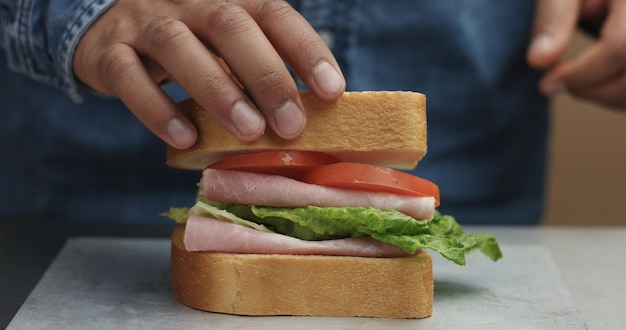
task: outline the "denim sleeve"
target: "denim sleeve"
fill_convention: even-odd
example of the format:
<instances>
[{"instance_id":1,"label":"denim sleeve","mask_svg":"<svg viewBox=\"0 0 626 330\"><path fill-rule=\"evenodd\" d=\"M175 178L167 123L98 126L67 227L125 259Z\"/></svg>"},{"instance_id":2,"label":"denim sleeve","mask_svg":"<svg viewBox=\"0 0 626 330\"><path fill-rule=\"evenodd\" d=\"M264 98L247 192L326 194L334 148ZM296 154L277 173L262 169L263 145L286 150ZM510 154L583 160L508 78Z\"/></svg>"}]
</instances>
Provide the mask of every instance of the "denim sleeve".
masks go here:
<instances>
[{"instance_id":1,"label":"denim sleeve","mask_svg":"<svg viewBox=\"0 0 626 330\"><path fill-rule=\"evenodd\" d=\"M48 84L60 89L67 94L76 102L82 101L79 85L72 72L72 60L75 48L80 38L88 27L117 0L0 0L0 49L6 53L7 66L11 70L43 83Z\"/></svg>"}]
</instances>

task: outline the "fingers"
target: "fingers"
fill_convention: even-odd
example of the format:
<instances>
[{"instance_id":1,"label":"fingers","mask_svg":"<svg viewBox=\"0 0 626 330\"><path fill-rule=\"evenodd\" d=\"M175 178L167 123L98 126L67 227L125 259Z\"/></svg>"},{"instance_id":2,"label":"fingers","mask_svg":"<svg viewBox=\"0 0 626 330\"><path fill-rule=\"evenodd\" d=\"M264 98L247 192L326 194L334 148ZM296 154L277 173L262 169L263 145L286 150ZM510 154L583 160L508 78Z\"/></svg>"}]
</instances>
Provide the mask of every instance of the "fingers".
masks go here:
<instances>
[{"instance_id":1,"label":"fingers","mask_svg":"<svg viewBox=\"0 0 626 330\"><path fill-rule=\"evenodd\" d=\"M309 24L303 24L304 18L283 1L269 1L258 8L249 10L253 16L274 46L305 84L320 98L330 100L337 98L345 89L345 80L333 55L324 42ZM289 27L289 33L285 33L285 27Z\"/></svg>"},{"instance_id":2,"label":"fingers","mask_svg":"<svg viewBox=\"0 0 626 330\"><path fill-rule=\"evenodd\" d=\"M590 47L573 59L564 62L549 72L540 83L540 88L544 93L551 94L560 90L566 90L575 95L612 106L622 107L626 106L626 50L626 1L611 1L606 19L602 27L599 39Z\"/></svg>"},{"instance_id":3,"label":"fingers","mask_svg":"<svg viewBox=\"0 0 626 330\"><path fill-rule=\"evenodd\" d=\"M165 18L153 20L140 43L140 51L146 53L158 63L229 131L242 140L249 141L257 139L265 130L265 121L281 138L292 139L300 135L305 126L306 118L299 96L297 87L286 66L285 61L291 64L295 71L314 93L323 99L331 100L339 96L345 88L345 82L330 51L309 24L294 10L283 1L244 2L239 6L228 2L200 3L180 16L180 20ZM211 52L219 53L219 61Z\"/></svg>"},{"instance_id":4,"label":"fingers","mask_svg":"<svg viewBox=\"0 0 626 330\"><path fill-rule=\"evenodd\" d=\"M626 75L622 74L621 75L604 83L601 85L591 87L578 93L574 92L574 95L598 102L604 105L617 108L626 108L626 99L625 95L626 85Z\"/></svg>"},{"instance_id":5,"label":"fingers","mask_svg":"<svg viewBox=\"0 0 626 330\"><path fill-rule=\"evenodd\" d=\"M173 146L183 148L191 144L197 132L156 84L166 79L176 81L223 126L242 141L253 141L262 135L268 124L281 138L292 139L300 135L306 122L306 117L300 101L297 86L286 66L286 61L305 84L320 98L330 100L337 98L345 90L345 81L331 52L304 18L283 1L274 0L252 1L247 0L219 1L158 1L120 0L99 18L85 33L77 47L73 65L77 77L98 91L118 95L138 118L157 135Z\"/></svg>"},{"instance_id":6,"label":"fingers","mask_svg":"<svg viewBox=\"0 0 626 330\"><path fill-rule=\"evenodd\" d=\"M286 139L292 139L300 135L305 125L305 115L300 101L296 84L285 65L283 60L258 24L246 9L229 3L218 3L202 11L195 11L196 15L191 16L189 22L191 28L214 48L243 86L258 108L264 115L269 126L280 136Z\"/></svg>"},{"instance_id":7,"label":"fingers","mask_svg":"<svg viewBox=\"0 0 626 330\"><path fill-rule=\"evenodd\" d=\"M613 46L606 42L599 42L573 59L563 62L548 72L544 78L540 81L540 90L545 94L550 95L567 90L575 94L580 94L585 92L585 90L608 81L617 77L623 69L623 59L620 58L620 53L610 49Z\"/></svg>"},{"instance_id":8,"label":"fingers","mask_svg":"<svg viewBox=\"0 0 626 330\"><path fill-rule=\"evenodd\" d=\"M336 99L345 90L345 82L330 50L304 18L286 3L282 1L239 1L236 5L224 3L193 11L194 15L184 17L191 29L206 43L211 45L224 61L266 119L269 126L281 137L291 139L299 136L304 127L306 119L299 97L296 85L285 65L285 61L291 65L295 72L318 97L328 100Z\"/></svg>"},{"instance_id":9,"label":"fingers","mask_svg":"<svg viewBox=\"0 0 626 330\"><path fill-rule=\"evenodd\" d=\"M580 11L580 0L537 0L532 39L527 54L527 60L530 65L536 68L548 68L558 63L566 48L576 27Z\"/></svg>"},{"instance_id":10,"label":"fingers","mask_svg":"<svg viewBox=\"0 0 626 330\"><path fill-rule=\"evenodd\" d=\"M106 89L110 89L114 94L118 96L141 122L156 135L171 146L183 149L189 147L196 141L197 135L195 128L188 119L181 115L176 106L169 98L156 84L133 49L125 44L116 44L99 59L99 76L104 77L102 81Z\"/></svg>"},{"instance_id":11,"label":"fingers","mask_svg":"<svg viewBox=\"0 0 626 330\"><path fill-rule=\"evenodd\" d=\"M251 141L263 134L265 123L263 117L237 84L229 75L218 61L183 22L171 18L159 17L152 21L141 38L137 47L143 52L148 54L168 72L171 78L179 83L194 99L206 109L231 133L243 141Z\"/></svg>"}]
</instances>

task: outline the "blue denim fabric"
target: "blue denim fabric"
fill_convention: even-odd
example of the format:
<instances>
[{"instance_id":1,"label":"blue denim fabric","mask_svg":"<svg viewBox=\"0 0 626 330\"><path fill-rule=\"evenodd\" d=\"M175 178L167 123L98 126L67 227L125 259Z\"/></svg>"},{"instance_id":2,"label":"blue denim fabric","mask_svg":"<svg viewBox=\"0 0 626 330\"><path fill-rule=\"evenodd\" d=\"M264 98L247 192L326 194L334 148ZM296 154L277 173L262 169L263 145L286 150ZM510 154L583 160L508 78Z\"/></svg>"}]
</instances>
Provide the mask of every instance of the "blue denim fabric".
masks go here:
<instances>
[{"instance_id":1,"label":"blue denim fabric","mask_svg":"<svg viewBox=\"0 0 626 330\"><path fill-rule=\"evenodd\" d=\"M13 71L21 73L30 78L58 88L66 92L76 101L80 101L81 97L78 91L78 85L73 76L71 63L74 50L79 39L90 24L98 18L101 13L114 4L116 0L0 0L0 7L1 49L6 52L7 60L7 66Z\"/></svg>"},{"instance_id":2,"label":"blue denim fabric","mask_svg":"<svg viewBox=\"0 0 626 330\"><path fill-rule=\"evenodd\" d=\"M331 45L346 77L348 90L407 90L423 92L427 95L428 153L413 172L439 184L442 198L441 211L451 213L462 223L505 224L535 224L540 218L543 210L547 125L547 100L536 91L540 73L531 69L525 64L525 55L530 35L535 3L531 1L502 1L482 0L460 1L417 1L355 0L349 1L303 0L292 3Z\"/></svg>"},{"instance_id":3,"label":"blue denim fabric","mask_svg":"<svg viewBox=\"0 0 626 330\"><path fill-rule=\"evenodd\" d=\"M461 223L535 224L541 216L546 156L547 101L536 92L539 73L528 68L523 59L530 34L534 3L527 1L451 1L319 0L315 1L291 1L330 44L346 76L349 90L411 90L426 93L428 101L429 152L414 172L438 183L442 194L442 211L455 215ZM189 205L193 200L199 173L168 169L164 164L164 145L137 121L119 100L98 96L81 87L71 76L71 58L74 47L83 30L113 2L104 0L82 1L0 1L0 219L30 218L84 221L112 221L135 222L166 221L157 215L171 205ZM173 85L168 92L177 100L186 96Z\"/></svg>"},{"instance_id":4,"label":"blue denim fabric","mask_svg":"<svg viewBox=\"0 0 626 330\"><path fill-rule=\"evenodd\" d=\"M157 215L172 205L187 205L193 201L199 174L170 169L165 166L165 146L144 127L125 107L119 100L96 95L75 80L71 71L71 60L77 41L87 27L115 1L111 0L0 0L0 154L0 220L13 220L17 218L80 221L112 221L127 222L170 221ZM168 89L172 96L179 100L187 95L173 86Z\"/></svg>"}]
</instances>

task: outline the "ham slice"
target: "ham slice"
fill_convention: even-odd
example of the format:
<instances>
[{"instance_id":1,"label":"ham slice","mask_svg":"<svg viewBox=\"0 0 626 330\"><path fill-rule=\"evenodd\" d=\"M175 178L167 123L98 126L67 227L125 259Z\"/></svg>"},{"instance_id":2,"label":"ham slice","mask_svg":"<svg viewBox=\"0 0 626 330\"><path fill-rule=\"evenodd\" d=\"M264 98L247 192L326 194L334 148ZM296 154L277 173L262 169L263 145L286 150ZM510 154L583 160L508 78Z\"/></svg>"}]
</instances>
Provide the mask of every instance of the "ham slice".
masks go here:
<instances>
[{"instance_id":1,"label":"ham slice","mask_svg":"<svg viewBox=\"0 0 626 330\"><path fill-rule=\"evenodd\" d=\"M320 241L306 241L280 234L263 232L239 225L207 217L192 215L187 221L184 237L184 245L188 251L197 251L252 254L280 254L303 255L321 255L367 257L395 257L410 256L407 252L395 246L380 242L370 237L349 238Z\"/></svg>"},{"instance_id":2,"label":"ham slice","mask_svg":"<svg viewBox=\"0 0 626 330\"><path fill-rule=\"evenodd\" d=\"M206 199L229 203L264 206L285 207L305 207L309 205L324 207L339 207L370 206L385 210L396 210L414 218L418 220L431 220L434 214L435 202L434 197L421 197L409 196L386 193L359 191L321 186L302 182L282 176L247 172L212 169L204 169L201 187Z\"/></svg>"}]
</instances>

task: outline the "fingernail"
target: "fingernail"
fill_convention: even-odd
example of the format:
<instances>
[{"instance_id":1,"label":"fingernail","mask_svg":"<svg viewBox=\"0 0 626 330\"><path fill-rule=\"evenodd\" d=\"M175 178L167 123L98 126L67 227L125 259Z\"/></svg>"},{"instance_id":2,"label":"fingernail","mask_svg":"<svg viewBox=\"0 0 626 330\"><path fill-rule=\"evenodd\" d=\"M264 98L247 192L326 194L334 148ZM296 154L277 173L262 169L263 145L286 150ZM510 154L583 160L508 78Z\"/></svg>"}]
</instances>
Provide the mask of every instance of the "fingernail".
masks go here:
<instances>
[{"instance_id":1,"label":"fingernail","mask_svg":"<svg viewBox=\"0 0 626 330\"><path fill-rule=\"evenodd\" d=\"M241 135L246 136L252 135L257 133L263 129L263 119L260 113L254 109L248 104L244 101L237 101L231 110L230 114L232 122L237 130Z\"/></svg>"},{"instance_id":2,"label":"fingernail","mask_svg":"<svg viewBox=\"0 0 626 330\"><path fill-rule=\"evenodd\" d=\"M285 136L291 136L295 135L300 132L303 128L305 124L305 118L303 113L294 102L288 100L282 107L275 111L274 116L278 130Z\"/></svg>"},{"instance_id":3,"label":"fingernail","mask_svg":"<svg viewBox=\"0 0 626 330\"><path fill-rule=\"evenodd\" d=\"M189 127L181 119L175 118L170 120L167 127L168 134L171 139L176 145L181 147L185 147L189 146L195 142L196 136L194 129Z\"/></svg>"},{"instance_id":4,"label":"fingernail","mask_svg":"<svg viewBox=\"0 0 626 330\"><path fill-rule=\"evenodd\" d=\"M322 61L314 67L313 72L314 81L318 87L323 93L328 94L335 94L340 92L343 88L343 80L340 75L334 67L329 63L325 61Z\"/></svg>"},{"instance_id":5,"label":"fingernail","mask_svg":"<svg viewBox=\"0 0 626 330\"><path fill-rule=\"evenodd\" d=\"M542 54L551 52L553 48L553 40L549 35L545 34L540 34L534 37L529 48L529 53L534 54Z\"/></svg>"}]
</instances>

